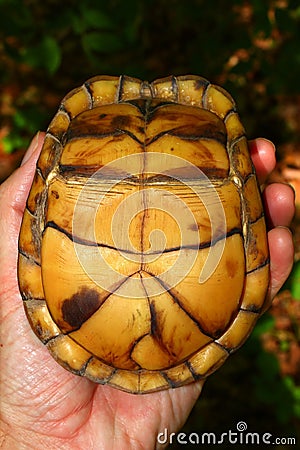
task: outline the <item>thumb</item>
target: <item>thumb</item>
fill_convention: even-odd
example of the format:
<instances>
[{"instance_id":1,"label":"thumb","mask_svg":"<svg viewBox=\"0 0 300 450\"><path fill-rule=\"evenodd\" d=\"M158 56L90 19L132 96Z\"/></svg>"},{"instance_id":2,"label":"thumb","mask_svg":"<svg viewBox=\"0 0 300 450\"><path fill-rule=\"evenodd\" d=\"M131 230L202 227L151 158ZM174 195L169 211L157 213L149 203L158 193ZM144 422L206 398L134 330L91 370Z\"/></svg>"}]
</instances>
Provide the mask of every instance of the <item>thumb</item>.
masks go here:
<instances>
[{"instance_id":1,"label":"thumb","mask_svg":"<svg viewBox=\"0 0 300 450\"><path fill-rule=\"evenodd\" d=\"M44 139L45 133L39 131L34 137L31 142L26 153L25 154L20 167L14 171L12 175L4 182L0 185L0 222L8 215L9 211L5 211L5 207L13 208L14 212L22 215L24 210L26 201L31 185L34 174L36 163L41 150Z\"/></svg>"},{"instance_id":2,"label":"thumb","mask_svg":"<svg viewBox=\"0 0 300 450\"><path fill-rule=\"evenodd\" d=\"M5 295L12 290L16 284L16 277L18 238L22 217L25 207L26 201L31 185L35 170L36 161L40 153L44 138L45 133L39 132L33 139L24 157L20 167L4 182L0 185L0 289Z\"/></svg>"}]
</instances>

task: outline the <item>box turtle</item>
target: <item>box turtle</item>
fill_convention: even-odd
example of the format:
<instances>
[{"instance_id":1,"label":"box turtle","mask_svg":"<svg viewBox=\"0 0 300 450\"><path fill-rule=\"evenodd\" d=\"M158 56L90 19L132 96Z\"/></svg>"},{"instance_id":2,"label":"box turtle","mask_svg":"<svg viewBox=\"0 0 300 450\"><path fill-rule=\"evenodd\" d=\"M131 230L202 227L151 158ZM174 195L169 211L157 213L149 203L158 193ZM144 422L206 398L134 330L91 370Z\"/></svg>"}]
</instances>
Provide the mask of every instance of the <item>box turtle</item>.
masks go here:
<instances>
[{"instance_id":1,"label":"box turtle","mask_svg":"<svg viewBox=\"0 0 300 450\"><path fill-rule=\"evenodd\" d=\"M225 90L198 76L173 76L148 83L132 77L99 76L89 80L66 96L49 126L25 209L19 240L18 276L20 290L28 319L34 331L58 363L75 374L133 393L144 393L181 386L209 376L245 341L265 307L269 278L269 258L263 209L256 174L249 155L245 133L232 98Z\"/></svg>"}]
</instances>

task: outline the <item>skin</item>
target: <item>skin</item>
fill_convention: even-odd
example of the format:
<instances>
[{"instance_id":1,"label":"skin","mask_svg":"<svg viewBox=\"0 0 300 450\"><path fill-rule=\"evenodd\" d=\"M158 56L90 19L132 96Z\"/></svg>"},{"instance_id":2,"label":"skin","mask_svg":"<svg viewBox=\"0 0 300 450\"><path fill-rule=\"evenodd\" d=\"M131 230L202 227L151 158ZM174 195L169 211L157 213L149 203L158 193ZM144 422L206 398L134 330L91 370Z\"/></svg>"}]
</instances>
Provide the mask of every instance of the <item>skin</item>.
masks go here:
<instances>
[{"instance_id":1,"label":"skin","mask_svg":"<svg viewBox=\"0 0 300 450\"><path fill-rule=\"evenodd\" d=\"M184 423L201 392L203 381L176 389L139 396L122 392L107 386L97 385L84 378L73 375L60 367L33 333L26 319L17 283L17 243L21 220L44 135L40 132L33 140L21 166L0 186L0 304L1 354L0 358L1 420L0 446L4 449L38 449L42 448L61 449L142 449L162 448L157 442L157 434L168 428L169 433L177 431ZM269 230L268 234L271 262L271 282L268 296L270 301L283 284L291 270L293 259L292 235L288 228L294 213L294 192L287 184L273 184L266 187L263 195ZM260 183L264 182L267 175L275 166L275 150L272 143L263 139L258 139L250 143L250 149Z\"/></svg>"}]
</instances>

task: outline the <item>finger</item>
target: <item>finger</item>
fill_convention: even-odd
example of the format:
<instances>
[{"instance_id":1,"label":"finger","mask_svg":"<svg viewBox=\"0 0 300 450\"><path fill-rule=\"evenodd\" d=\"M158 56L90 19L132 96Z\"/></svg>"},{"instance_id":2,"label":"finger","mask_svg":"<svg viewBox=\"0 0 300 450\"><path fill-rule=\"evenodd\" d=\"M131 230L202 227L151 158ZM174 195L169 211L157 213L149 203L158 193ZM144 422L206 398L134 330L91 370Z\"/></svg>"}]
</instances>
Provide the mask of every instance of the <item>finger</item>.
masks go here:
<instances>
[{"instance_id":1,"label":"finger","mask_svg":"<svg viewBox=\"0 0 300 450\"><path fill-rule=\"evenodd\" d=\"M268 307L274 297L287 279L292 269L294 256L294 249L292 235L291 231L287 228L283 227L277 227L269 231L268 235L270 256L270 284L268 296L269 300Z\"/></svg>"},{"instance_id":2,"label":"finger","mask_svg":"<svg viewBox=\"0 0 300 450\"><path fill-rule=\"evenodd\" d=\"M27 162L36 151L40 145L44 140L45 133L38 131L37 133L32 140L21 162L20 166L22 166L26 164Z\"/></svg>"},{"instance_id":3,"label":"finger","mask_svg":"<svg viewBox=\"0 0 300 450\"><path fill-rule=\"evenodd\" d=\"M278 226L283 226L288 227L292 220L295 213L295 194L293 189L289 185L280 183L274 183L267 186L264 191L263 196L264 202L264 206L268 228L272 228Z\"/></svg>"},{"instance_id":4,"label":"finger","mask_svg":"<svg viewBox=\"0 0 300 450\"><path fill-rule=\"evenodd\" d=\"M259 138L248 142L250 154L255 167L259 183L259 184L263 184L271 171L275 168L276 162L275 152L275 148L274 144L270 141L262 138Z\"/></svg>"},{"instance_id":5,"label":"finger","mask_svg":"<svg viewBox=\"0 0 300 450\"><path fill-rule=\"evenodd\" d=\"M30 146L25 154L20 167L1 185L0 196L0 208L3 209L8 206L14 210L10 212L18 211L23 212L26 201L35 171L36 162L40 153L44 139L45 133L41 132L38 132L31 142Z\"/></svg>"}]
</instances>

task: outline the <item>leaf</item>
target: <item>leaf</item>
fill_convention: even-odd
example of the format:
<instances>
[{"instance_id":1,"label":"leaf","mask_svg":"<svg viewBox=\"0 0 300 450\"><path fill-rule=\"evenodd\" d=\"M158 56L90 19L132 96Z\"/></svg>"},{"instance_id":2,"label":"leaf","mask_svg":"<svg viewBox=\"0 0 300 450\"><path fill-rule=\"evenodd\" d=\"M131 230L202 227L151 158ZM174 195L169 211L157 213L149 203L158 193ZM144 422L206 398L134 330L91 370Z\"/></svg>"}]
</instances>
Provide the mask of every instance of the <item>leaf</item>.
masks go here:
<instances>
[{"instance_id":1,"label":"leaf","mask_svg":"<svg viewBox=\"0 0 300 450\"><path fill-rule=\"evenodd\" d=\"M270 314L266 313L259 319L252 333L253 338L257 338L261 336L264 333L268 332L274 328L275 321L273 317Z\"/></svg>"},{"instance_id":2,"label":"leaf","mask_svg":"<svg viewBox=\"0 0 300 450\"><path fill-rule=\"evenodd\" d=\"M45 36L38 44L32 47L26 48L23 53L23 61L30 65L34 67L40 68L44 68L51 74L55 73L59 66L61 61L61 53L60 48L54 38L50 36Z\"/></svg>"},{"instance_id":3,"label":"leaf","mask_svg":"<svg viewBox=\"0 0 300 450\"><path fill-rule=\"evenodd\" d=\"M87 32L98 29L105 30L113 30L114 24L110 17L103 12L97 9L92 9L88 8L84 5L79 5L80 10L69 14L69 20L75 33L81 35L85 32Z\"/></svg>"},{"instance_id":4,"label":"leaf","mask_svg":"<svg viewBox=\"0 0 300 450\"><path fill-rule=\"evenodd\" d=\"M47 56L46 59L45 63L45 67L47 68L49 73L53 74L58 68L60 64L61 60L61 54L60 49L55 39L47 35L44 39L43 46L42 44L42 49Z\"/></svg>"},{"instance_id":5,"label":"leaf","mask_svg":"<svg viewBox=\"0 0 300 450\"><path fill-rule=\"evenodd\" d=\"M13 132L6 136L2 139L2 143L4 150L5 154L10 154L17 150L21 149L22 148L26 148L28 144L28 138L25 138Z\"/></svg>"},{"instance_id":6,"label":"leaf","mask_svg":"<svg viewBox=\"0 0 300 450\"><path fill-rule=\"evenodd\" d=\"M291 293L293 298L297 300L300 300L300 261L296 262L298 263L295 263L293 270L291 274Z\"/></svg>"},{"instance_id":7,"label":"leaf","mask_svg":"<svg viewBox=\"0 0 300 450\"><path fill-rule=\"evenodd\" d=\"M83 36L82 41L83 46L86 52L90 57L93 52L108 53L118 51L122 46L121 42L116 35L108 32L91 32Z\"/></svg>"},{"instance_id":8,"label":"leaf","mask_svg":"<svg viewBox=\"0 0 300 450\"><path fill-rule=\"evenodd\" d=\"M294 400L293 409L294 407L294 412L296 417L300 418L300 387L296 385L294 380L291 376L287 376L283 378L283 383L285 386L290 392Z\"/></svg>"},{"instance_id":9,"label":"leaf","mask_svg":"<svg viewBox=\"0 0 300 450\"><path fill-rule=\"evenodd\" d=\"M86 25L87 25L93 28L100 29L113 29L113 23L107 15L101 11L100 11L96 9L84 9L83 12L83 16L82 20L85 21Z\"/></svg>"}]
</instances>

